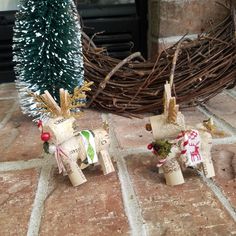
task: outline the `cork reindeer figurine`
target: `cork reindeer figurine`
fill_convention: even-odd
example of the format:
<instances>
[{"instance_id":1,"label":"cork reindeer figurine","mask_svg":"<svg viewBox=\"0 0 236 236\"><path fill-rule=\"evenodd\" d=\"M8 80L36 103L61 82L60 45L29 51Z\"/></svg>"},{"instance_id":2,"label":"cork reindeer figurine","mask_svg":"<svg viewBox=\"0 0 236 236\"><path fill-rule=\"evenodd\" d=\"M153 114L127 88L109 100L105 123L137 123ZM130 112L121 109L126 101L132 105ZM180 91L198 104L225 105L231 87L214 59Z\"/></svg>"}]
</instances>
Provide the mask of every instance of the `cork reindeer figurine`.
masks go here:
<instances>
[{"instance_id":1,"label":"cork reindeer figurine","mask_svg":"<svg viewBox=\"0 0 236 236\"><path fill-rule=\"evenodd\" d=\"M164 110L163 114L150 117L150 124L147 124L146 128L148 131L152 131L155 141L147 146L149 147L158 158L158 162L157 166L159 167L160 173L164 173L167 185L175 186L176 185L183 184L184 180L182 172L185 168L190 166L199 168L200 166L207 178L215 176L214 167L211 158L211 154L210 152L212 144L212 136L208 129L202 124L198 124L194 127L186 127L185 122L184 115L179 111L179 107L176 103L176 98L171 96L171 87L169 83L166 83L164 89Z\"/></svg>"},{"instance_id":2,"label":"cork reindeer figurine","mask_svg":"<svg viewBox=\"0 0 236 236\"><path fill-rule=\"evenodd\" d=\"M92 130L80 130L78 122L75 118L78 114L78 109L84 106L84 100L86 96L84 92L89 90L90 83L86 83L80 88L76 88L73 95L70 95L65 89L60 89L60 106L57 104L48 91L45 91L43 95L31 94L44 112L48 113L50 116L43 122L39 120L38 125L42 133L41 138L44 142L44 146L50 154L56 155L55 156L60 174L61 173L68 176L73 186L81 185L87 181L82 171L91 164L100 164L105 175L115 171L110 157L108 151L110 141L107 130L103 128Z\"/></svg>"}]
</instances>

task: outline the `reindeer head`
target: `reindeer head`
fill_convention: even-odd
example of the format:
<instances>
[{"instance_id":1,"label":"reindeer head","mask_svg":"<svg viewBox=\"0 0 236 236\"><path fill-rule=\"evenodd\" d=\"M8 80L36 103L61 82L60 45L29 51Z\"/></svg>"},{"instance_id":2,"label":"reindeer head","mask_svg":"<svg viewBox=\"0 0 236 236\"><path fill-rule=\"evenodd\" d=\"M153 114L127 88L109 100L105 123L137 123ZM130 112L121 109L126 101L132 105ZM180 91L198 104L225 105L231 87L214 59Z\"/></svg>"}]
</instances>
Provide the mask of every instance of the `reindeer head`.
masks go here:
<instances>
[{"instance_id":1,"label":"reindeer head","mask_svg":"<svg viewBox=\"0 0 236 236\"><path fill-rule=\"evenodd\" d=\"M69 139L79 133L79 128L75 118L81 115L81 107L85 107L85 102L86 96L85 92L90 91L90 87L93 82L86 83L80 88L76 87L73 94L69 94L68 91L61 88L60 91L60 104L59 106L47 90L42 95L38 95L33 93L29 93L34 99L36 103L38 110L43 114L45 114L46 118L43 122L39 125L42 130L42 134L41 139L46 142L52 143L58 145Z\"/></svg>"}]
</instances>

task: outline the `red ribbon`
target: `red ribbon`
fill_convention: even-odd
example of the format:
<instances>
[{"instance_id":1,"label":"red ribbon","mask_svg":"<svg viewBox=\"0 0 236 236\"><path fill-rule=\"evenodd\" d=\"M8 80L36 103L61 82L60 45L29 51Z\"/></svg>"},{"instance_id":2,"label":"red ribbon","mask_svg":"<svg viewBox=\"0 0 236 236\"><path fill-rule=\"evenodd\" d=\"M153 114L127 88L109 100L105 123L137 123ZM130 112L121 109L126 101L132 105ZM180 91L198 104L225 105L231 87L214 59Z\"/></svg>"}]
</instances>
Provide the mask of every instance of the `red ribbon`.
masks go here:
<instances>
[{"instance_id":1,"label":"red ribbon","mask_svg":"<svg viewBox=\"0 0 236 236\"><path fill-rule=\"evenodd\" d=\"M55 157L59 171L59 175L61 173L66 173L66 169L64 165L62 160L62 156L66 157L66 159L67 157L69 161L70 159L67 155L60 147L61 146L56 146Z\"/></svg>"},{"instance_id":2,"label":"red ribbon","mask_svg":"<svg viewBox=\"0 0 236 236\"><path fill-rule=\"evenodd\" d=\"M157 167L160 167L165 164L165 163L167 159L166 157L165 159L158 160L160 161L157 163Z\"/></svg>"}]
</instances>

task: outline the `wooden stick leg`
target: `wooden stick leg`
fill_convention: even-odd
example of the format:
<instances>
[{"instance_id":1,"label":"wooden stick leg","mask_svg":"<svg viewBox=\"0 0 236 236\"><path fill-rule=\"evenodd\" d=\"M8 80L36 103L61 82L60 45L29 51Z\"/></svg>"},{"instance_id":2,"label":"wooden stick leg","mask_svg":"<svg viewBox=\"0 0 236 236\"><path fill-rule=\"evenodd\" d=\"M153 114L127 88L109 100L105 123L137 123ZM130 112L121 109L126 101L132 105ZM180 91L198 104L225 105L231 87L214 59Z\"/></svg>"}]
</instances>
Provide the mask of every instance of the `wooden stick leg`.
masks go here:
<instances>
[{"instance_id":1,"label":"wooden stick leg","mask_svg":"<svg viewBox=\"0 0 236 236\"><path fill-rule=\"evenodd\" d=\"M101 165L104 175L108 174L115 171L114 167L109 154L108 151L104 150L101 150L98 155L99 161L99 162Z\"/></svg>"},{"instance_id":2,"label":"wooden stick leg","mask_svg":"<svg viewBox=\"0 0 236 236\"><path fill-rule=\"evenodd\" d=\"M202 163L203 171L204 175L208 178L210 178L215 176L215 172L213 164L211 160L207 159Z\"/></svg>"}]
</instances>

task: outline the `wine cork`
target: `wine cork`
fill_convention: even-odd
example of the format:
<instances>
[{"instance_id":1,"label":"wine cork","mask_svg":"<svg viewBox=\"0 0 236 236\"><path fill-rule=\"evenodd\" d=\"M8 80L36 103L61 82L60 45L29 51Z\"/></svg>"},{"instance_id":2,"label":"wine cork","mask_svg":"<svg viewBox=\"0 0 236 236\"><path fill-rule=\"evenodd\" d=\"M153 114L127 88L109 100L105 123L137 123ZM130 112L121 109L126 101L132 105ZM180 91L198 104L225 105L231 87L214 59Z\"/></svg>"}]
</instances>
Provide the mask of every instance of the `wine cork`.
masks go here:
<instances>
[{"instance_id":1,"label":"wine cork","mask_svg":"<svg viewBox=\"0 0 236 236\"><path fill-rule=\"evenodd\" d=\"M208 159L206 160L202 163L203 171L204 175L208 178L214 177L215 176L215 172L213 164L211 160Z\"/></svg>"},{"instance_id":2,"label":"wine cork","mask_svg":"<svg viewBox=\"0 0 236 236\"><path fill-rule=\"evenodd\" d=\"M109 147L110 141L108 133L105 129L100 128L92 131L91 132L93 133L94 137L95 146L97 154L103 150L107 150ZM80 134L77 138L80 146L80 151L79 156L80 154L79 158L83 161L87 158L87 156L83 140L83 139ZM85 168L89 165L87 164L82 163L80 166L82 170L83 169Z\"/></svg>"},{"instance_id":3,"label":"wine cork","mask_svg":"<svg viewBox=\"0 0 236 236\"><path fill-rule=\"evenodd\" d=\"M84 169L88 167L89 165L90 164L86 164L82 161L85 161L87 157L86 156L86 151L83 142L82 138L79 134L78 136L73 137L68 140L68 141L63 143L60 145L62 149L73 161L78 161L76 160L80 159L80 163L79 165L80 169Z\"/></svg>"},{"instance_id":4,"label":"wine cork","mask_svg":"<svg viewBox=\"0 0 236 236\"><path fill-rule=\"evenodd\" d=\"M82 184L86 182L87 181L82 171L79 167L75 161L71 161L63 159L63 163L65 167L66 171L71 182L74 187Z\"/></svg>"},{"instance_id":5,"label":"wine cork","mask_svg":"<svg viewBox=\"0 0 236 236\"><path fill-rule=\"evenodd\" d=\"M87 155L83 139L81 135L77 133L77 135L70 138L66 141L62 143L58 146L62 152L61 157L67 173L70 180L73 186L77 186L87 181L81 170L89 166L88 162L86 161ZM99 157L100 155L100 163L102 167L104 174L108 174L115 171L109 155L106 149L108 148L110 142L108 134L104 129L98 129L91 132L94 134L96 149L97 152L100 152ZM80 163L78 167L77 160L78 159ZM52 127L54 126L49 126Z\"/></svg>"},{"instance_id":6,"label":"wine cork","mask_svg":"<svg viewBox=\"0 0 236 236\"><path fill-rule=\"evenodd\" d=\"M63 164L65 168L69 178L73 186L77 186L87 181L82 171L79 167L77 163L77 159L80 152L81 152L81 148L78 142L78 138L76 137L72 137L68 142L64 142L61 146L60 144L60 148L62 152L61 159L62 157Z\"/></svg>"},{"instance_id":7,"label":"wine cork","mask_svg":"<svg viewBox=\"0 0 236 236\"><path fill-rule=\"evenodd\" d=\"M202 130L199 130L200 135L201 139L201 143L200 148L201 155L202 155L204 160L202 164L203 170L204 175L208 178L214 177L215 176L215 172L214 167L212 161L211 155L212 139L212 135L206 131Z\"/></svg>"},{"instance_id":8,"label":"wine cork","mask_svg":"<svg viewBox=\"0 0 236 236\"><path fill-rule=\"evenodd\" d=\"M110 141L108 132L104 129L100 128L99 129L93 130L94 136L95 134L95 139L96 149L98 153L102 150L110 148L109 147Z\"/></svg>"},{"instance_id":9,"label":"wine cork","mask_svg":"<svg viewBox=\"0 0 236 236\"><path fill-rule=\"evenodd\" d=\"M47 121L43 126L44 133L45 132L49 132L51 136L51 137L50 141L54 143L56 145L58 145L68 140L72 137L76 135L78 132L78 130L75 124L76 121L74 117L66 118L60 117L56 117L58 118L52 118Z\"/></svg>"},{"instance_id":10,"label":"wine cork","mask_svg":"<svg viewBox=\"0 0 236 236\"><path fill-rule=\"evenodd\" d=\"M80 134L76 136L71 138L68 141L61 144L62 149L74 160L76 160L80 159L80 163L79 165L81 169L84 169L88 167L90 165L85 161L87 158L86 150L84 144L83 139ZM108 149L110 141L109 138L109 136L106 130L102 129L97 129L91 132L94 134L96 150L97 153L105 149Z\"/></svg>"},{"instance_id":11,"label":"wine cork","mask_svg":"<svg viewBox=\"0 0 236 236\"><path fill-rule=\"evenodd\" d=\"M167 139L176 138L177 135L183 130L185 130L185 122L183 114L180 112L178 112L176 120L176 124L168 123L167 120L167 116L163 115L165 114L150 117L150 121L154 138L155 139L159 140L160 139Z\"/></svg>"},{"instance_id":12,"label":"wine cork","mask_svg":"<svg viewBox=\"0 0 236 236\"><path fill-rule=\"evenodd\" d=\"M164 171L162 166L158 168L158 174L163 174L164 172Z\"/></svg>"},{"instance_id":13,"label":"wine cork","mask_svg":"<svg viewBox=\"0 0 236 236\"><path fill-rule=\"evenodd\" d=\"M167 156L167 160L166 161L162 166L163 171L167 186L168 185L173 186L177 185L182 184L185 182L183 176L182 171L178 162L176 159L177 156L179 152L179 150L176 146L172 146L170 154Z\"/></svg>"},{"instance_id":14,"label":"wine cork","mask_svg":"<svg viewBox=\"0 0 236 236\"><path fill-rule=\"evenodd\" d=\"M108 152L106 151L108 150L101 150L99 153L99 163L101 164L104 175L108 174L115 171L114 167Z\"/></svg>"},{"instance_id":15,"label":"wine cork","mask_svg":"<svg viewBox=\"0 0 236 236\"><path fill-rule=\"evenodd\" d=\"M169 160L163 165L163 169L166 182L167 185L173 186L177 185L182 184L185 182L183 176L182 171L176 159L173 158Z\"/></svg>"}]
</instances>

